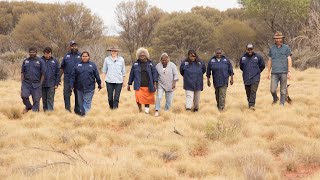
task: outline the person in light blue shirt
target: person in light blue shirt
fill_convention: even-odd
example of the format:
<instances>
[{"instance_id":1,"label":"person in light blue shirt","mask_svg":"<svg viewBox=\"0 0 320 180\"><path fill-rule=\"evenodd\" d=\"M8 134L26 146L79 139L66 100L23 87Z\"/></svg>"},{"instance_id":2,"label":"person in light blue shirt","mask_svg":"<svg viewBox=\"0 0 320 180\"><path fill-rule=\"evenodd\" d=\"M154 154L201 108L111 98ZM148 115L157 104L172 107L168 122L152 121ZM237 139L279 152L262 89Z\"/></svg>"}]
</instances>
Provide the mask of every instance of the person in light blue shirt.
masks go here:
<instances>
[{"instance_id":1,"label":"person in light blue shirt","mask_svg":"<svg viewBox=\"0 0 320 180\"><path fill-rule=\"evenodd\" d=\"M274 36L275 44L271 47L269 52L268 69L268 79L270 79L270 73L271 75L271 83L270 90L273 97L273 103L271 104L275 104L278 102L279 98L278 98L276 90L277 90L278 84L280 81L280 105L284 105L286 100L287 88L287 79L290 79L291 77L292 60L291 57L291 50L288 45L284 44L283 41L284 37L281 32L277 31Z\"/></svg>"},{"instance_id":2,"label":"person in light blue shirt","mask_svg":"<svg viewBox=\"0 0 320 180\"><path fill-rule=\"evenodd\" d=\"M102 76L104 82L106 82L108 96L108 100L110 109L116 109L118 108L121 90L125 85L124 81L126 73L125 65L125 61L122 57L117 54L121 50L117 47L112 47L107 50L108 51L112 52L111 53L108 57L105 58L103 66L102 71L104 74L103 78Z\"/></svg>"}]
</instances>

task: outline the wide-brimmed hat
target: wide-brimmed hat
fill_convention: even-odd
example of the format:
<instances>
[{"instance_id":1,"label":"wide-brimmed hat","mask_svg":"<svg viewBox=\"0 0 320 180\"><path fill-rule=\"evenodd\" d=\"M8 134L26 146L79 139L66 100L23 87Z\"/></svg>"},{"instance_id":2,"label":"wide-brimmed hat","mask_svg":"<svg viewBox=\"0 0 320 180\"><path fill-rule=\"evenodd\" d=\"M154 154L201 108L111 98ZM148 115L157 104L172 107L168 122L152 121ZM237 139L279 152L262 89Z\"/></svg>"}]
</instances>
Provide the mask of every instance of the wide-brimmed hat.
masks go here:
<instances>
[{"instance_id":1,"label":"wide-brimmed hat","mask_svg":"<svg viewBox=\"0 0 320 180\"><path fill-rule=\"evenodd\" d=\"M284 38L286 37L284 36L283 36L282 32L278 31L276 31L276 33L274 35L273 39Z\"/></svg>"},{"instance_id":2,"label":"wide-brimmed hat","mask_svg":"<svg viewBox=\"0 0 320 180\"><path fill-rule=\"evenodd\" d=\"M115 51L119 52L121 50L117 47L119 46L112 46L108 48L107 51Z\"/></svg>"}]
</instances>

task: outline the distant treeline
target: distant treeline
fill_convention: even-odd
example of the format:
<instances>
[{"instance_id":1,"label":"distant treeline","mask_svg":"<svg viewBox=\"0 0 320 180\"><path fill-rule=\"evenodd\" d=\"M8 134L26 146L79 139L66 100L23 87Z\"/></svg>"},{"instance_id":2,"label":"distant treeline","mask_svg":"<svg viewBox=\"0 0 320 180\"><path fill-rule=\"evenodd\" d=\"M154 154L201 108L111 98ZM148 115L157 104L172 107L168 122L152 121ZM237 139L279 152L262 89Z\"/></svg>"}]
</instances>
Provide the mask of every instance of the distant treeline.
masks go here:
<instances>
[{"instance_id":1,"label":"distant treeline","mask_svg":"<svg viewBox=\"0 0 320 180\"><path fill-rule=\"evenodd\" d=\"M106 47L112 45L119 45L128 64L135 59L135 51L142 46L148 48L151 53L153 60L157 60L161 53L166 52L170 55L172 60L178 63L183 59L189 49L195 49L203 60L207 61L213 54L215 48L219 47L223 49L226 55L237 65L240 57L245 49L245 45L250 42L255 44L256 50L266 57L268 52L268 48L273 44L273 33L281 30L286 37L285 42L292 48L294 66L303 69L310 67L320 67L320 5L319 0L238 0L242 8L230 9L223 11L208 7L193 7L190 12L179 12L167 13L157 7L149 5L147 0L121 1L115 10L117 24L121 29L118 36L109 37L105 35L108 27L104 26L103 21L82 4L74 3L64 3L47 4L32 2L0 2L0 53L0 61L6 61L9 56L12 63L12 53L24 51L31 46L41 49L47 46L53 47L55 57L62 57L65 52L69 41L74 40L78 41L81 49L90 51L95 61L99 64L106 54Z\"/></svg>"}]
</instances>

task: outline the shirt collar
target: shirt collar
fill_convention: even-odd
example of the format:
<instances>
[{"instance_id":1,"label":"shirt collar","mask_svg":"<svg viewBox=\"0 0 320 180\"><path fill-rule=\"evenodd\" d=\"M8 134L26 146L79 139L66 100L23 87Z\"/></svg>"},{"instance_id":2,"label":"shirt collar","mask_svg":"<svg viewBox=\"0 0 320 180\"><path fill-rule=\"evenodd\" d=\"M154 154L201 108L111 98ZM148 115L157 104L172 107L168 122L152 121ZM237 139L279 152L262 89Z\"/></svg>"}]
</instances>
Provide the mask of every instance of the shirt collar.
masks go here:
<instances>
[{"instance_id":1,"label":"shirt collar","mask_svg":"<svg viewBox=\"0 0 320 180\"><path fill-rule=\"evenodd\" d=\"M53 57L50 57L50 59L47 59L43 56L42 55L43 60L48 61L54 60L53 59Z\"/></svg>"}]
</instances>

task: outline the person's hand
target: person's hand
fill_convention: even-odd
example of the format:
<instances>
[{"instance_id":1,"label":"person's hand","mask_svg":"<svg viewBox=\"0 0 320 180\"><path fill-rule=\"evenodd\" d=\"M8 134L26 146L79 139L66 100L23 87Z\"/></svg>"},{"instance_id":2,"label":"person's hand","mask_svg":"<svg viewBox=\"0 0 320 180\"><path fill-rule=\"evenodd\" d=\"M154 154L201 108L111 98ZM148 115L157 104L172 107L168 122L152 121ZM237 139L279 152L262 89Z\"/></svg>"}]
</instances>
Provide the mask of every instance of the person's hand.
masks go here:
<instances>
[{"instance_id":1,"label":"person's hand","mask_svg":"<svg viewBox=\"0 0 320 180\"><path fill-rule=\"evenodd\" d=\"M291 71L289 71L287 75L287 78L290 79L291 79Z\"/></svg>"},{"instance_id":2,"label":"person's hand","mask_svg":"<svg viewBox=\"0 0 320 180\"><path fill-rule=\"evenodd\" d=\"M172 89L175 89L176 85L174 82L172 85Z\"/></svg>"},{"instance_id":3,"label":"person's hand","mask_svg":"<svg viewBox=\"0 0 320 180\"><path fill-rule=\"evenodd\" d=\"M158 83L154 82L154 87L156 92L157 91L158 85Z\"/></svg>"},{"instance_id":4,"label":"person's hand","mask_svg":"<svg viewBox=\"0 0 320 180\"><path fill-rule=\"evenodd\" d=\"M129 84L127 87L128 92L129 91L131 91L130 86Z\"/></svg>"},{"instance_id":5,"label":"person's hand","mask_svg":"<svg viewBox=\"0 0 320 180\"><path fill-rule=\"evenodd\" d=\"M233 85L234 81L233 82L233 77L230 81L230 85Z\"/></svg>"},{"instance_id":6,"label":"person's hand","mask_svg":"<svg viewBox=\"0 0 320 180\"><path fill-rule=\"evenodd\" d=\"M211 85L211 84L210 80L207 80L207 84L209 88Z\"/></svg>"}]
</instances>

